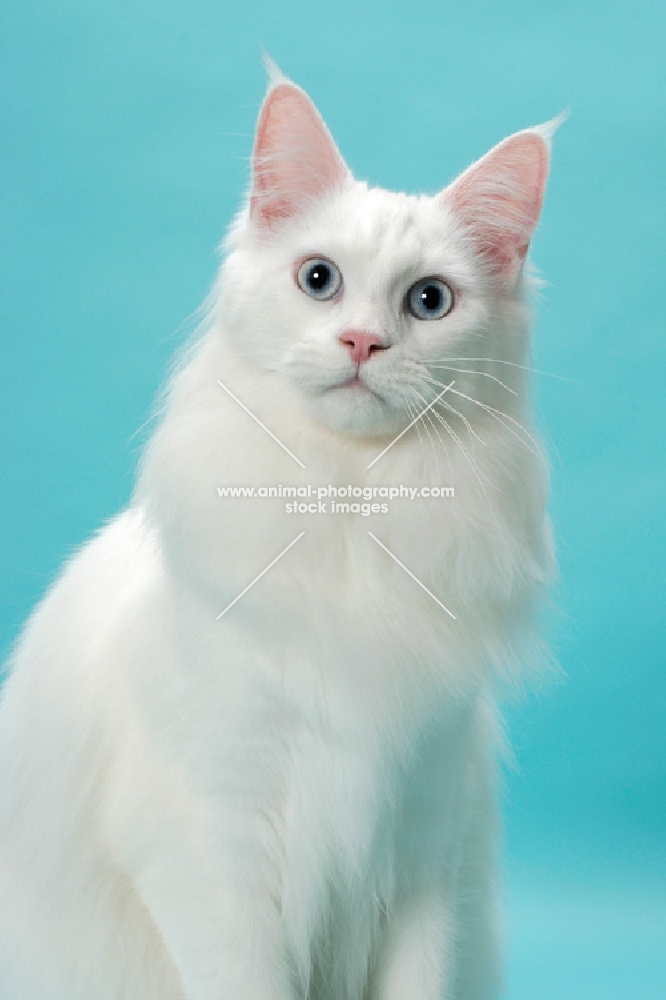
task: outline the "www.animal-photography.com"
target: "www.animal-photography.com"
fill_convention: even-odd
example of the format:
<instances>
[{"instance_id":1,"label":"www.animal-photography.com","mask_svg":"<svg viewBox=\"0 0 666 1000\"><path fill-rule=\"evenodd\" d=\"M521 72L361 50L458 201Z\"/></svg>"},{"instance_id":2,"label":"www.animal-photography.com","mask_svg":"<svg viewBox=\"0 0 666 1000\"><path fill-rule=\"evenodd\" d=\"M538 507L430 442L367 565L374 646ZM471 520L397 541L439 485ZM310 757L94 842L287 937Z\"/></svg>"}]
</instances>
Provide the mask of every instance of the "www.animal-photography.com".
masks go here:
<instances>
[{"instance_id":1,"label":"www.animal-photography.com","mask_svg":"<svg viewBox=\"0 0 666 1000\"><path fill-rule=\"evenodd\" d=\"M664 603L664 337L661 302L666 10L655 2L443 3L184 0L6 2L0 19L2 435L0 626L0 1000L658 1000L666 982L666 705Z\"/></svg>"}]
</instances>

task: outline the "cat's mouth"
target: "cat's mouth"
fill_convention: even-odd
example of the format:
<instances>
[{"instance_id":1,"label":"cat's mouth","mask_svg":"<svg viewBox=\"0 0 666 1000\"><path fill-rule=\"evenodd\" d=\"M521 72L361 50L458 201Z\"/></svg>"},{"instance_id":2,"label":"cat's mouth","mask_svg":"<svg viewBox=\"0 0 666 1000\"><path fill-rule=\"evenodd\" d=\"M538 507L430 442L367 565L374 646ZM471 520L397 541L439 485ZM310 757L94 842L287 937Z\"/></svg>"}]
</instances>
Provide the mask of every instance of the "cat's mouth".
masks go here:
<instances>
[{"instance_id":1,"label":"cat's mouth","mask_svg":"<svg viewBox=\"0 0 666 1000\"><path fill-rule=\"evenodd\" d=\"M328 391L335 390L343 390L348 392L367 393L374 396L382 402L386 402L383 397L369 386L365 381L361 379L358 371L353 377L330 387Z\"/></svg>"},{"instance_id":2,"label":"cat's mouth","mask_svg":"<svg viewBox=\"0 0 666 1000\"><path fill-rule=\"evenodd\" d=\"M371 374L372 382L379 381L379 386L376 390L363 371L357 370L350 375L348 368L346 373L328 371L329 380L327 384L304 386L306 399L314 409L314 415L325 424L339 431L356 435L391 431L396 425L399 431L403 418L403 408L396 405L392 398L391 385L383 386L381 377Z\"/></svg>"}]
</instances>

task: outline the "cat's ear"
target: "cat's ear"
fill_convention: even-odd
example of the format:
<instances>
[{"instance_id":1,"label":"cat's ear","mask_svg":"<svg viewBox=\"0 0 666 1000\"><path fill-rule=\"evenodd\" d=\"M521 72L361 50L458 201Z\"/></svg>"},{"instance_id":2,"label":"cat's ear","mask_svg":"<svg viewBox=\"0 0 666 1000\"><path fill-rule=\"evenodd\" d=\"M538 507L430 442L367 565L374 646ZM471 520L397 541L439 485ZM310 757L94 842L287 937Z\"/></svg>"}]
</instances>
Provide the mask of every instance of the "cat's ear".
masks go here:
<instances>
[{"instance_id":1,"label":"cat's ear","mask_svg":"<svg viewBox=\"0 0 666 1000\"><path fill-rule=\"evenodd\" d=\"M483 260L489 274L503 283L512 283L528 250L529 243L540 216L549 168L551 137L562 117L546 124L514 134L500 143L470 167L438 196L453 210L463 224L465 232Z\"/></svg>"},{"instance_id":2,"label":"cat's ear","mask_svg":"<svg viewBox=\"0 0 666 1000\"><path fill-rule=\"evenodd\" d=\"M259 114L252 161L252 187L250 203L250 216L259 227L273 227L281 221L299 214L313 201L345 183L351 175L317 109L305 92L286 78L274 75Z\"/></svg>"}]
</instances>

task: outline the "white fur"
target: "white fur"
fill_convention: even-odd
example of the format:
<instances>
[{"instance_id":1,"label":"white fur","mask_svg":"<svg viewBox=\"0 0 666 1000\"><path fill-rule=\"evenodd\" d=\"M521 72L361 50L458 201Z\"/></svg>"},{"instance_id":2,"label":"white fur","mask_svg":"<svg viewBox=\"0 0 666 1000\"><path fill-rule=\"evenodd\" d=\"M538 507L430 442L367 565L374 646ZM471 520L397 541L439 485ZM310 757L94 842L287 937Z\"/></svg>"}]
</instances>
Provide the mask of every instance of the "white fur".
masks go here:
<instances>
[{"instance_id":1,"label":"white fur","mask_svg":"<svg viewBox=\"0 0 666 1000\"><path fill-rule=\"evenodd\" d=\"M528 332L522 273L502 289L485 272L468 229L446 200L387 193L349 178L274 230L257 227L248 208L235 225L204 331L171 382L161 422L146 451L132 504L77 554L32 616L13 656L0 708L0 999L8 1000L487 1000L497 995L501 977L496 913L496 756L500 742L493 692L497 677L517 677L520 644L553 563L545 510L546 475L527 422ZM455 500L392 501L390 515L287 516L282 501L219 500L216 486L308 483L454 485ZM419 277L444 274L458 290L459 305L444 321L418 322L401 309L405 291ZM293 262L316 253L332 258L344 273L344 296L336 303L315 302L295 287ZM391 346L364 366L366 382L381 395L333 387L354 372L347 351L336 338L348 329L378 330ZM421 408L441 390L422 376L429 375L465 394L445 396L462 416L437 405L451 432L434 415L416 425L368 471L366 466L410 419L407 402ZM307 467L304 472L216 383L221 379ZM367 536L369 529L457 616L455 622ZM303 530L306 534L219 622L215 617ZM476 398L506 415L501 417L464 397Z\"/></svg>"}]
</instances>

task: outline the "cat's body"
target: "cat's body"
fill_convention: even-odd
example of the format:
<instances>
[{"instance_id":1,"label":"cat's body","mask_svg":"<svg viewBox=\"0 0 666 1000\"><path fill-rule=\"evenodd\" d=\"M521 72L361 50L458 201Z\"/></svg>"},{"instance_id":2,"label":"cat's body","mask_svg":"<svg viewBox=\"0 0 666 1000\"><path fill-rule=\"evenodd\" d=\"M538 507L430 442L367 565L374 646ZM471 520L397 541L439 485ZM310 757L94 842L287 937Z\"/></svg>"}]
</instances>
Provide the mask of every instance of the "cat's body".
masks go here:
<instances>
[{"instance_id":1,"label":"cat's body","mask_svg":"<svg viewBox=\"0 0 666 1000\"><path fill-rule=\"evenodd\" d=\"M534 180L539 202L520 234L515 211L496 260L470 238L469 173L440 200L388 194L352 181L305 94L280 80L270 89L258 127L252 204L236 226L206 331L173 381L162 421L148 448L132 505L78 554L36 612L18 646L0 706L0 999L15 1000L487 1000L497 995L501 976L495 912L496 793L495 760L500 742L492 695L497 672L514 670L514 648L551 567L544 469L525 424L528 341L520 264L540 207L546 172ZM452 500L393 500L388 515L286 514L283 500L219 499L218 485L454 485ZM420 324L400 311L405 292L418 278L442 274L456 291L451 315ZM299 267L311 259L335 262L345 279L336 296L319 302L302 287ZM456 397L420 441L418 423L368 469L381 450L455 377ZM219 614L302 532L306 533L218 620ZM294 455L289 455L237 402L242 401ZM301 161L280 178L290 143ZM547 149L537 131L523 135Z\"/></svg>"}]
</instances>

